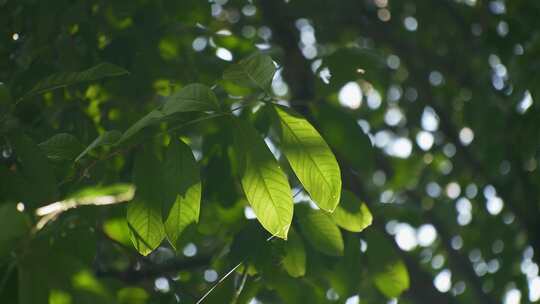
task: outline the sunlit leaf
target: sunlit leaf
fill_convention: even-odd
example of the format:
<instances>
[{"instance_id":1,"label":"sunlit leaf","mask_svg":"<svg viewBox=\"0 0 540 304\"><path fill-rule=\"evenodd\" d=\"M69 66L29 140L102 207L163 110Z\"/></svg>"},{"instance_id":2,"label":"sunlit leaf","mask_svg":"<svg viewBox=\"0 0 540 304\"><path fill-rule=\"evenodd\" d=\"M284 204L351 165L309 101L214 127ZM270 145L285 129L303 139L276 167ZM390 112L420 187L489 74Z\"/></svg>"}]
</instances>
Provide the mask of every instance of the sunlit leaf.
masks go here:
<instances>
[{"instance_id":1,"label":"sunlit leaf","mask_svg":"<svg viewBox=\"0 0 540 304\"><path fill-rule=\"evenodd\" d=\"M303 242L296 232L292 229L291 229L288 236L288 239L285 244L285 255L282 261L283 266L289 275L293 277L300 277L305 275L306 269L306 254Z\"/></svg>"},{"instance_id":2,"label":"sunlit leaf","mask_svg":"<svg viewBox=\"0 0 540 304\"><path fill-rule=\"evenodd\" d=\"M191 84L186 86L179 91L174 93L167 98L162 110L165 115L169 115L180 112L201 111L210 111L219 109L217 98L213 91L207 86L200 84Z\"/></svg>"},{"instance_id":3,"label":"sunlit leaf","mask_svg":"<svg viewBox=\"0 0 540 304\"><path fill-rule=\"evenodd\" d=\"M82 149L82 145L77 138L70 134L65 133L61 133L53 136L46 141L39 144L39 146L45 153L48 158L53 161L72 160L79 154Z\"/></svg>"},{"instance_id":4,"label":"sunlit leaf","mask_svg":"<svg viewBox=\"0 0 540 304\"><path fill-rule=\"evenodd\" d=\"M320 208L326 211L332 212L336 207L339 202L342 184L340 169L334 155L324 140L311 124L305 119L290 109L280 106L275 106L274 108L278 116L281 133L282 152L284 153L294 172L311 197Z\"/></svg>"},{"instance_id":5,"label":"sunlit leaf","mask_svg":"<svg viewBox=\"0 0 540 304\"><path fill-rule=\"evenodd\" d=\"M170 207L165 205L165 230L170 243L175 247L180 236L183 231L189 224L198 222L199 216L201 196L201 183L199 169L190 147L178 139L173 139L169 145L166 154L164 173L166 174L165 178L172 183L176 198Z\"/></svg>"},{"instance_id":6,"label":"sunlit leaf","mask_svg":"<svg viewBox=\"0 0 540 304\"><path fill-rule=\"evenodd\" d=\"M362 202L352 193L350 191L344 190L341 195L340 203L331 215L336 224L342 228L354 232L360 232L371 225L373 218L366 204Z\"/></svg>"},{"instance_id":7,"label":"sunlit leaf","mask_svg":"<svg viewBox=\"0 0 540 304\"><path fill-rule=\"evenodd\" d=\"M224 72L223 77L225 80L229 80L241 86L256 87L263 90L268 90L271 84L274 75L276 71L275 65L269 56L257 53L242 60L230 67Z\"/></svg>"},{"instance_id":8,"label":"sunlit leaf","mask_svg":"<svg viewBox=\"0 0 540 304\"><path fill-rule=\"evenodd\" d=\"M375 231L371 231L368 235L368 249L367 254L369 261L369 271L372 276L375 285L383 294L389 298L397 298L401 293L409 288L409 277L407 269L403 261L398 256L391 244L381 233Z\"/></svg>"},{"instance_id":9,"label":"sunlit leaf","mask_svg":"<svg viewBox=\"0 0 540 304\"><path fill-rule=\"evenodd\" d=\"M56 89L79 83L97 80L103 78L128 74L128 71L111 63L101 63L86 70L79 72L71 72L54 74L38 82L24 97L27 97Z\"/></svg>"},{"instance_id":10,"label":"sunlit leaf","mask_svg":"<svg viewBox=\"0 0 540 304\"><path fill-rule=\"evenodd\" d=\"M107 131L100 135L87 147L76 157L75 162L77 162L93 150L99 147L104 146L108 146L113 145L117 142L118 142L122 135L120 131L114 130L110 130L112 131Z\"/></svg>"},{"instance_id":11,"label":"sunlit leaf","mask_svg":"<svg viewBox=\"0 0 540 304\"><path fill-rule=\"evenodd\" d=\"M135 161L133 177L134 183L136 187L136 192L134 200L128 204L127 215L127 219L132 241L136 249L143 255L147 255L153 250L158 247L165 236L165 232L162 217L162 193L161 164L149 148L147 148L137 153Z\"/></svg>"},{"instance_id":12,"label":"sunlit leaf","mask_svg":"<svg viewBox=\"0 0 540 304\"><path fill-rule=\"evenodd\" d=\"M274 235L286 239L293 215L293 205L291 191L287 178L272 154L257 131L249 124L240 120L236 120L235 127L235 146L240 168L241 184L247 199L256 214L257 218L264 228Z\"/></svg>"},{"instance_id":13,"label":"sunlit leaf","mask_svg":"<svg viewBox=\"0 0 540 304\"><path fill-rule=\"evenodd\" d=\"M338 227L328 215L319 210L310 209L307 205L300 205L295 209L302 234L311 244L314 248L323 253L332 256L342 256L344 251L344 242L340 231Z\"/></svg>"}]
</instances>

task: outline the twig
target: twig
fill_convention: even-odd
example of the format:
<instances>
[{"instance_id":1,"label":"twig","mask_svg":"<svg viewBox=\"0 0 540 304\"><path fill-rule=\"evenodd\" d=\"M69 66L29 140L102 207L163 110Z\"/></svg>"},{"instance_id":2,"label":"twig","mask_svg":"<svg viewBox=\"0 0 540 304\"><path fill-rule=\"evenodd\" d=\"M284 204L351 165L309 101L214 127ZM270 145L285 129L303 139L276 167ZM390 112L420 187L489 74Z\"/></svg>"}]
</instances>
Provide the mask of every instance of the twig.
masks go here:
<instances>
[{"instance_id":1,"label":"twig","mask_svg":"<svg viewBox=\"0 0 540 304\"><path fill-rule=\"evenodd\" d=\"M198 304L202 303L207 296L219 285L223 282L238 268L245 262L243 261L234 266L229 272L228 272L216 283L195 303Z\"/></svg>"},{"instance_id":2,"label":"twig","mask_svg":"<svg viewBox=\"0 0 540 304\"><path fill-rule=\"evenodd\" d=\"M245 267L243 271L240 283L238 287L235 292L234 296L231 302L231 304L236 304L242 291L244 287L247 280L247 267Z\"/></svg>"}]
</instances>

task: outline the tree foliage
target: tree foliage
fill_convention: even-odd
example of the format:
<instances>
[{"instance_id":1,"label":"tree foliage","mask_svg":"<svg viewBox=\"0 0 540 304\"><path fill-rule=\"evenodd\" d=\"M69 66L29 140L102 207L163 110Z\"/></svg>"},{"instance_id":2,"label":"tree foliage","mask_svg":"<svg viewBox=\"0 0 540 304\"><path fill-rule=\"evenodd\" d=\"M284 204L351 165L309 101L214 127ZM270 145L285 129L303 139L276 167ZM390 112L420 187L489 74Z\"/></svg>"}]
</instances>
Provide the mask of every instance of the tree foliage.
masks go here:
<instances>
[{"instance_id":1,"label":"tree foliage","mask_svg":"<svg viewBox=\"0 0 540 304\"><path fill-rule=\"evenodd\" d=\"M532 1L371 1L184 0L126 1L9 0L0 2L0 303L40 304L89 303L381 303L397 299L399 303L513 303L540 301L538 198L538 97L539 5Z\"/></svg>"}]
</instances>

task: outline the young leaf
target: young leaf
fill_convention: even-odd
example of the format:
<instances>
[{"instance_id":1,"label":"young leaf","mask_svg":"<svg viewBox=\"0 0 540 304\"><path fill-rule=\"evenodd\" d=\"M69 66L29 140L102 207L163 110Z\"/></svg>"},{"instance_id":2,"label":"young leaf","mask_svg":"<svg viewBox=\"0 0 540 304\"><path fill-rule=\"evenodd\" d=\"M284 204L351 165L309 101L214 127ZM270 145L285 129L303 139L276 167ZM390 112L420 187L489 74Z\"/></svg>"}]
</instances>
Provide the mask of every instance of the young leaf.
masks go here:
<instances>
[{"instance_id":1,"label":"young leaf","mask_svg":"<svg viewBox=\"0 0 540 304\"><path fill-rule=\"evenodd\" d=\"M372 216L366 204L361 202L354 194L346 190L344 190L341 195L340 203L331 215L332 218L336 224L342 228L352 232L360 232L372 224Z\"/></svg>"},{"instance_id":2,"label":"young leaf","mask_svg":"<svg viewBox=\"0 0 540 304\"><path fill-rule=\"evenodd\" d=\"M285 244L285 255L282 261L284 267L288 274L294 277L300 277L305 275L306 269L306 254L304 246L302 240L296 232L292 228L289 233L288 239Z\"/></svg>"},{"instance_id":3,"label":"young leaf","mask_svg":"<svg viewBox=\"0 0 540 304\"><path fill-rule=\"evenodd\" d=\"M225 80L229 80L239 85L244 86L251 87L255 86L263 90L268 90L270 86L276 70L275 66L272 60L269 56L257 53L242 60L225 70L223 77Z\"/></svg>"},{"instance_id":4,"label":"young leaf","mask_svg":"<svg viewBox=\"0 0 540 304\"><path fill-rule=\"evenodd\" d=\"M53 136L46 141L39 144L39 146L45 153L47 157L53 161L73 160L76 156L82 149L82 145L77 138L70 134L65 133L61 133Z\"/></svg>"},{"instance_id":5,"label":"young leaf","mask_svg":"<svg viewBox=\"0 0 540 304\"><path fill-rule=\"evenodd\" d=\"M159 161L148 147L136 155L134 169L133 177L136 188L135 199L128 204L127 215L127 219L132 241L136 249L143 255L147 255L153 250L158 247L165 236L164 226L162 220L162 215L161 200L163 196L162 189L161 169L162 167Z\"/></svg>"},{"instance_id":6,"label":"young leaf","mask_svg":"<svg viewBox=\"0 0 540 304\"><path fill-rule=\"evenodd\" d=\"M173 139L167 149L165 163L166 176L167 182L172 182L175 190L175 199L171 207L165 206L165 209L169 211L165 213L165 231L170 242L175 248L179 237L185 228L192 223L198 222L199 216L201 196L201 183L199 169L196 161L189 146L177 139Z\"/></svg>"},{"instance_id":7,"label":"young leaf","mask_svg":"<svg viewBox=\"0 0 540 304\"><path fill-rule=\"evenodd\" d=\"M374 283L379 290L386 296L389 298L397 298L401 293L409 288L409 277L407 269L404 263L397 255L391 244L380 232L371 231L367 236L368 244L369 244L367 254L369 261L368 265L369 269L369 273L373 276Z\"/></svg>"},{"instance_id":8,"label":"young leaf","mask_svg":"<svg viewBox=\"0 0 540 304\"><path fill-rule=\"evenodd\" d=\"M299 226L302 233L307 239L318 251L331 256L342 256L344 251L344 242L340 230L328 215L319 210L314 210L305 205L299 205L296 209Z\"/></svg>"},{"instance_id":9,"label":"young leaf","mask_svg":"<svg viewBox=\"0 0 540 304\"><path fill-rule=\"evenodd\" d=\"M286 240L293 214L293 205L291 191L286 175L280 168L278 163L262 139L254 128L249 124L240 120L236 120L235 133L235 148L240 168L241 182L243 190L259 221L266 230L275 235Z\"/></svg>"},{"instance_id":10,"label":"young leaf","mask_svg":"<svg viewBox=\"0 0 540 304\"><path fill-rule=\"evenodd\" d=\"M74 161L77 162L85 156L94 149L99 147L102 146L109 146L113 145L117 142L118 142L122 135L121 132L117 131L118 130L114 130L110 131L107 131L104 133L98 136L95 140L78 155Z\"/></svg>"},{"instance_id":11,"label":"young leaf","mask_svg":"<svg viewBox=\"0 0 540 304\"><path fill-rule=\"evenodd\" d=\"M286 157L299 180L315 202L321 209L331 212L335 209L339 202L342 184L340 169L334 155L324 140L311 124L305 119L290 109L280 106L275 106L274 108L278 116L281 132L282 151Z\"/></svg>"},{"instance_id":12,"label":"young leaf","mask_svg":"<svg viewBox=\"0 0 540 304\"><path fill-rule=\"evenodd\" d=\"M157 123L161 122L167 116L160 110L157 109L152 111L143 117L135 123L123 133L119 141L117 142L124 142L130 138L144 128Z\"/></svg>"},{"instance_id":13,"label":"young leaf","mask_svg":"<svg viewBox=\"0 0 540 304\"><path fill-rule=\"evenodd\" d=\"M83 82L92 81L107 77L118 76L128 74L128 71L113 64L107 63L101 63L82 72L71 72L54 74L40 81L24 96L27 97L63 87Z\"/></svg>"},{"instance_id":14,"label":"young leaf","mask_svg":"<svg viewBox=\"0 0 540 304\"><path fill-rule=\"evenodd\" d=\"M179 91L173 94L167 98L162 110L165 115L169 115L180 112L201 111L211 111L219 109L217 98L213 91L207 86L200 84L191 84L186 86Z\"/></svg>"}]
</instances>

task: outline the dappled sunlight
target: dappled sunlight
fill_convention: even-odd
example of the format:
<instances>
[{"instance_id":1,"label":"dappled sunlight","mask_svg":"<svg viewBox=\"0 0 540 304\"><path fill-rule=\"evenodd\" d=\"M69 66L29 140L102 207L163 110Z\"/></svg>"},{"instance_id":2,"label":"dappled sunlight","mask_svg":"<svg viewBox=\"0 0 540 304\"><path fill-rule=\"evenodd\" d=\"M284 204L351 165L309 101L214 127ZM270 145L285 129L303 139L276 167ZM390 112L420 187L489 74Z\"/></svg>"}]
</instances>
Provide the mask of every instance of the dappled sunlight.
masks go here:
<instances>
[{"instance_id":1,"label":"dappled sunlight","mask_svg":"<svg viewBox=\"0 0 540 304\"><path fill-rule=\"evenodd\" d=\"M540 34L536 13L540 7L535 1L486 0L410 1L384 0L296 1L169 0L126 3L51 0L46 6L30 1L0 1L0 22L5 30L0 36L0 296L0 303L26 304L47 302L53 304L98 303L138 304L161 303L388 303L453 303L518 304L540 301L540 232L538 228L540 188L539 68Z\"/></svg>"}]
</instances>

